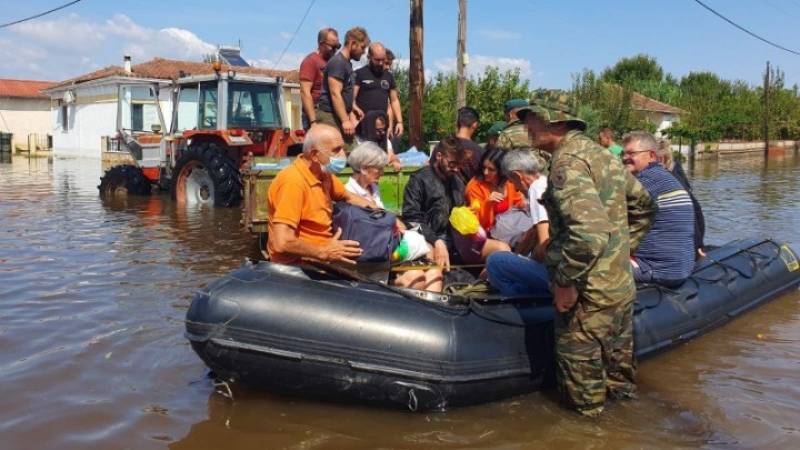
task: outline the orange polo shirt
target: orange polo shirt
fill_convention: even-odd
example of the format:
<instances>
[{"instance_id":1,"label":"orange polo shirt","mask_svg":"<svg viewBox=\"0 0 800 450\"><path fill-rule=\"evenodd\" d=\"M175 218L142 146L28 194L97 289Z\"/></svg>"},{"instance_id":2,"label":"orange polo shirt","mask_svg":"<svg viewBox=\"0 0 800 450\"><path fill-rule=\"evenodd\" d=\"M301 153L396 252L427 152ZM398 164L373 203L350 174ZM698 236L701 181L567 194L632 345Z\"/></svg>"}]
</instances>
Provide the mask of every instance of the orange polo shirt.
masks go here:
<instances>
[{"instance_id":1,"label":"orange polo shirt","mask_svg":"<svg viewBox=\"0 0 800 450\"><path fill-rule=\"evenodd\" d=\"M270 185L268 192L269 230L271 235L273 225L280 223L288 225L294 229L297 238L309 244L323 246L332 238L332 201L344 200L345 191L344 187L337 177L325 173L321 179L311 172L309 165L303 156L298 156L293 164L280 171ZM299 258L289 254L275 252L270 239L268 246L271 260L278 263L291 264L299 262Z\"/></svg>"},{"instance_id":2,"label":"orange polo shirt","mask_svg":"<svg viewBox=\"0 0 800 450\"><path fill-rule=\"evenodd\" d=\"M467 206L471 207L474 202L478 201L480 205L478 211L476 211L479 222L486 232L490 231L494 224L495 214L495 203L490 201L489 197L492 191L492 187L487 183L476 178L472 178L467 185L465 191L465 197L467 201ZM511 181L506 181L506 198L510 200L512 207L520 206L524 201L524 198L516 189L514 185Z\"/></svg>"}]
</instances>

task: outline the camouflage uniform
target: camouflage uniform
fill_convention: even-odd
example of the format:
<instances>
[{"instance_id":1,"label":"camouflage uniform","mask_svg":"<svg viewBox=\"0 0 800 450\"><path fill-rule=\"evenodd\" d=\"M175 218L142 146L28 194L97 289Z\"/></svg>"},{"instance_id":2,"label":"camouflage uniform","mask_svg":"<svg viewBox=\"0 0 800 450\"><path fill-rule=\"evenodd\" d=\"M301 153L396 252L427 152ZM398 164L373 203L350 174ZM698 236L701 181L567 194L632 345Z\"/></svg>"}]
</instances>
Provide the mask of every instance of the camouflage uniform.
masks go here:
<instances>
[{"instance_id":1,"label":"camouflage uniform","mask_svg":"<svg viewBox=\"0 0 800 450\"><path fill-rule=\"evenodd\" d=\"M585 136L580 130L570 130L553 154L547 190L542 197L549 216L551 238L544 257L553 284L565 287L576 286L578 293L578 302L572 310L557 316L555 327L557 371L561 391L574 407L583 414L593 416L602 412L607 392L613 397L632 397L635 393L635 364L632 319L636 288L631 272L630 255L649 229L656 207L645 189L623 166L620 160ZM551 103L544 108L536 105L528 109L551 122L576 121L585 129L585 124L569 113L566 107L553 107Z\"/></svg>"},{"instance_id":2,"label":"camouflage uniform","mask_svg":"<svg viewBox=\"0 0 800 450\"><path fill-rule=\"evenodd\" d=\"M497 144L497 148L504 150L525 149L530 149L532 148L528 134L527 127L522 121L517 120L510 123L506 128L499 132ZM538 149L531 149L532 152L539 162L542 172L546 177L548 168L551 157L549 153Z\"/></svg>"}]
</instances>

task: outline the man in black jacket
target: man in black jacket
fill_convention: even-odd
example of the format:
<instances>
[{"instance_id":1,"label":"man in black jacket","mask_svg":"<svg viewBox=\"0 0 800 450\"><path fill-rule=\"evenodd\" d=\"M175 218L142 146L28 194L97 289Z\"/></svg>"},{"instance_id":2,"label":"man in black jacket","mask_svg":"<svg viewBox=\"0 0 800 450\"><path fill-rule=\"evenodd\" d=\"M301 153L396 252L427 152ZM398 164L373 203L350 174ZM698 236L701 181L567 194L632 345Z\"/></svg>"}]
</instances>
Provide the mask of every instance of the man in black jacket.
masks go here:
<instances>
[{"instance_id":1,"label":"man in black jacket","mask_svg":"<svg viewBox=\"0 0 800 450\"><path fill-rule=\"evenodd\" d=\"M453 207L464 205L464 183L458 175L464 160L464 149L456 137L449 137L439 142L431 156L429 165L411 175L404 191L402 217L409 227L419 226L421 233L433 247L434 263L449 271L452 244L449 234L449 217Z\"/></svg>"}]
</instances>

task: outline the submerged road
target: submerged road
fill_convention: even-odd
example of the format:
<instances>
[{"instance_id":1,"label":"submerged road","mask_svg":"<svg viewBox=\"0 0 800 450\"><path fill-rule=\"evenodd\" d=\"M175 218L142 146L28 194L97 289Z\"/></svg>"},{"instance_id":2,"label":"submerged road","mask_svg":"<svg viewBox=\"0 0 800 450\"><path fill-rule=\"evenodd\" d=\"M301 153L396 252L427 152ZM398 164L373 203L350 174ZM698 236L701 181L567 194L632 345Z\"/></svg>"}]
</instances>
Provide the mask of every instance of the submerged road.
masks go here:
<instances>
[{"instance_id":1,"label":"submerged road","mask_svg":"<svg viewBox=\"0 0 800 450\"><path fill-rule=\"evenodd\" d=\"M167 194L137 199L100 200L96 189L101 173L100 161L16 158L0 163L0 449L66 449L371 448L576 448L653 448L686 447L800 448L800 291L795 290L705 336L640 364L640 400L614 405L597 421L585 420L560 407L552 393L537 393L492 404L440 413L415 414L289 399L259 392L238 392L234 402L215 392L205 368L183 337L183 318L195 290L241 264L246 257L257 258L253 240L240 228L240 210L177 210ZM707 218L707 243L718 244L740 237L771 236L800 250L800 158L789 156L766 164L759 158L706 162L695 169L692 179Z\"/></svg>"}]
</instances>

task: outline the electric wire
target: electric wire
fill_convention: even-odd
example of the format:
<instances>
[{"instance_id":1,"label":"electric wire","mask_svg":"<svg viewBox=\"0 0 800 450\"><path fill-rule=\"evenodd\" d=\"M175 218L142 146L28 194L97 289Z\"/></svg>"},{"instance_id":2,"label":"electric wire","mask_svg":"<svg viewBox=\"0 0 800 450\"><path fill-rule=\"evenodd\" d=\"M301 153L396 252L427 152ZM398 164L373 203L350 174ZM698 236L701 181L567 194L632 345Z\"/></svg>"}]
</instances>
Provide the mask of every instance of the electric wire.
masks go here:
<instances>
[{"instance_id":1,"label":"electric wire","mask_svg":"<svg viewBox=\"0 0 800 450\"><path fill-rule=\"evenodd\" d=\"M699 0L692 0L712 13L730 24L740 30L759 40L777 48L796 55L800 56L800 52L787 48L781 45L760 36L738 24L734 22L715 10Z\"/></svg>"},{"instance_id":2,"label":"electric wire","mask_svg":"<svg viewBox=\"0 0 800 450\"><path fill-rule=\"evenodd\" d=\"M277 69L277 67L280 63L286 52L294 41L300 29L304 23L316 1L317 0L311 0L308 7L305 12L289 41L283 50L273 66L273 70Z\"/></svg>"},{"instance_id":3,"label":"electric wire","mask_svg":"<svg viewBox=\"0 0 800 450\"><path fill-rule=\"evenodd\" d=\"M74 0L72 1L57 7L41 13L18 20L10 22L4 24L0 24L0 29L8 27L28 21L45 16L52 13L63 9L80 2L81 0Z\"/></svg>"}]
</instances>

